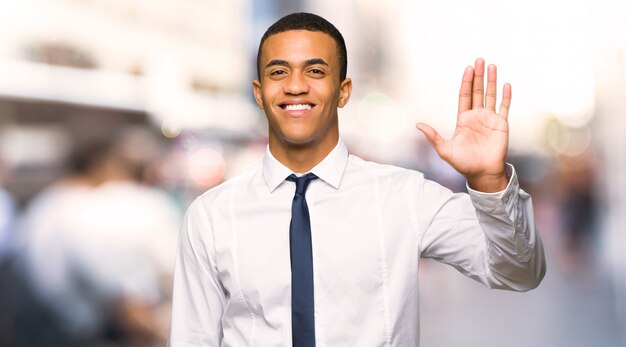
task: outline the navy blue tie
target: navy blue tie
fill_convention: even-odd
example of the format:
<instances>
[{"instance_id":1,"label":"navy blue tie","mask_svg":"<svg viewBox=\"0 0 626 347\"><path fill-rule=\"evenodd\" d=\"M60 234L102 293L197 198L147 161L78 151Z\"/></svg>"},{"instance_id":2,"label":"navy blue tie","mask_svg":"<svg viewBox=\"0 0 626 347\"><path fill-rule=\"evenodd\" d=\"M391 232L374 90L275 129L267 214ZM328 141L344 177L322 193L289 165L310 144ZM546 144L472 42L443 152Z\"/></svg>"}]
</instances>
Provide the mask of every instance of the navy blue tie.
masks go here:
<instances>
[{"instance_id":1,"label":"navy blue tie","mask_svg":"<svg viewBox=\"0 0 626 347\"><path fill-rule=\"evenodd\" d=\"M315 339L314 304L313 271L310 218L305 196L307 187L311 181L318 178L315 174L310 173L300 177L291 175L286 179L296 183L296 190L292 204L292 217L290 225L290 253L292 277L292 342L294 347L315 347Z\"/></svg>"}]
</instances>

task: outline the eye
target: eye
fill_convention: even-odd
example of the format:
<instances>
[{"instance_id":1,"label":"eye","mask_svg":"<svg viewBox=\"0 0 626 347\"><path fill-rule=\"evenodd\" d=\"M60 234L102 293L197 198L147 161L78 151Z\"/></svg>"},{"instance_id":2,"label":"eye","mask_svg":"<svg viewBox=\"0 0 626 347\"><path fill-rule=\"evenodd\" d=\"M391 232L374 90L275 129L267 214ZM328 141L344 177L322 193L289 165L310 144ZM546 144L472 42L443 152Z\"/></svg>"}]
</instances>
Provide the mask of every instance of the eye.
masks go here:
<instances>
[{"instance_id":1,"label":"eye","mask_svg":"<svg viewBox=\"0 0 626 347\"><path fill-rule=\"evenodd\" d=\"M325 71L322 70L317 68L313 68L308 71L308 73L314 77L320 78L324 76L325 76Z\"/></svg>"}]
</instances>

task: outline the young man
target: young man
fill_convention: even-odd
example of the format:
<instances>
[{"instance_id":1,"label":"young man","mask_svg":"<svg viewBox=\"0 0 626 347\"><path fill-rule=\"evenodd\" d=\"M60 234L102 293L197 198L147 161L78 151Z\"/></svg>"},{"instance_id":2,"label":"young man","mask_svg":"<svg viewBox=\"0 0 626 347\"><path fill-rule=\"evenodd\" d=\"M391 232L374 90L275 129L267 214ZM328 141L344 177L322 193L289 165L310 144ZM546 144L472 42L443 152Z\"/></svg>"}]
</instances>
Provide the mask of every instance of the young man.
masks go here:
<instances>
[{"instance_id":1,"label":"young man","mask_svg":"<svg viewBox=\"0 0 626 347\"><path fill-rule=\"evenodd\" d=\"M353 84L346 76L347 61L344 40L334 26L316 15L301 13L285 16L269 28L261 40L258 57L258 80L252 82L257 105L264 110L269 122L269 144L262 164L201 195L189 208L181 235L175 278L170 346L417 346L419 342L418 265L420 257L430 257L451 265L464 274L490 287L524 291L536 288L546 271L541 241L535 231L530 197L519 189L515 170L504 162L509 138L507 118L512 88L505 84L500 109L496 114L496 67L488 66L487 90L483 91L484 62L481 58L464 72L460 94L457 128L452 139L444 141L429 125L417 124L442 157L468 179L469 194L456 194L425 178L419 172L368 162L351 155L339 137L337 108L347 104Z\"/></svg>"}]
</instances>

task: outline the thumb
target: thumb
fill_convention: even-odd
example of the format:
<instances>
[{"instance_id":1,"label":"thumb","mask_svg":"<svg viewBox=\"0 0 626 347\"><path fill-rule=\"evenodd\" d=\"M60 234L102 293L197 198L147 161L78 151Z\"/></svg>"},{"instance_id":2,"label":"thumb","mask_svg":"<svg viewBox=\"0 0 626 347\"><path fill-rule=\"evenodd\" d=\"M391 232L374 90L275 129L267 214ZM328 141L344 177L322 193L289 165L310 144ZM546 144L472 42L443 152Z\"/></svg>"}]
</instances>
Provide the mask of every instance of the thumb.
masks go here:
<instances>
[{"instance_id":1,"label":"thumb","mask_svg":"<svg viewBox=\"0 0 626 347\"><path fill-rule=\"evenodd\" d=\"M434 148L439 154L441 157L441 152L443 148L445 142L443 138L438 134L438 132L428 125L422 122L416 124L416 128L421 131Z\"/></svg>"}]
</instances>

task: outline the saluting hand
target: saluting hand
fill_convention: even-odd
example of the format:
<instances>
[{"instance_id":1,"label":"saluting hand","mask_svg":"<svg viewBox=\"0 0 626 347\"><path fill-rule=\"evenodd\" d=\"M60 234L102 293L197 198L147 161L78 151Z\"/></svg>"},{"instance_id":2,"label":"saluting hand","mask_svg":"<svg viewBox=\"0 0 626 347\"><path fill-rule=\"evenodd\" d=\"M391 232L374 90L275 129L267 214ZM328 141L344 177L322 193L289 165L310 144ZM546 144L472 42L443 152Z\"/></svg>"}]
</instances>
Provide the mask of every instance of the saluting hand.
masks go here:
<instances>
[{"instance_id":1,"label":"saluting hand","mask_svg":"<svg viewBox=\"0 0 626 347\"><path fill-rule=\"evenodd\" d=\"M477 58L474 68L468 66L464 72L459 95L457 122L453 137L449 139L444 139L429 125L420 122L415 126L422 132L431 143L441 158L447 162L467 179L470 187L476 190L486 192L494 192L502 190L507 187L508 181L505 166L505 159L508 149L509 129L507 120L512 94L510 84L506 83L503 88L503 94L498 113L496 113L496 99L497 73L495 65L489 65L487 70L487 86L485 94L484 87L484 80L485 64L483 58Z\"/></svg>"}]
</instances>

